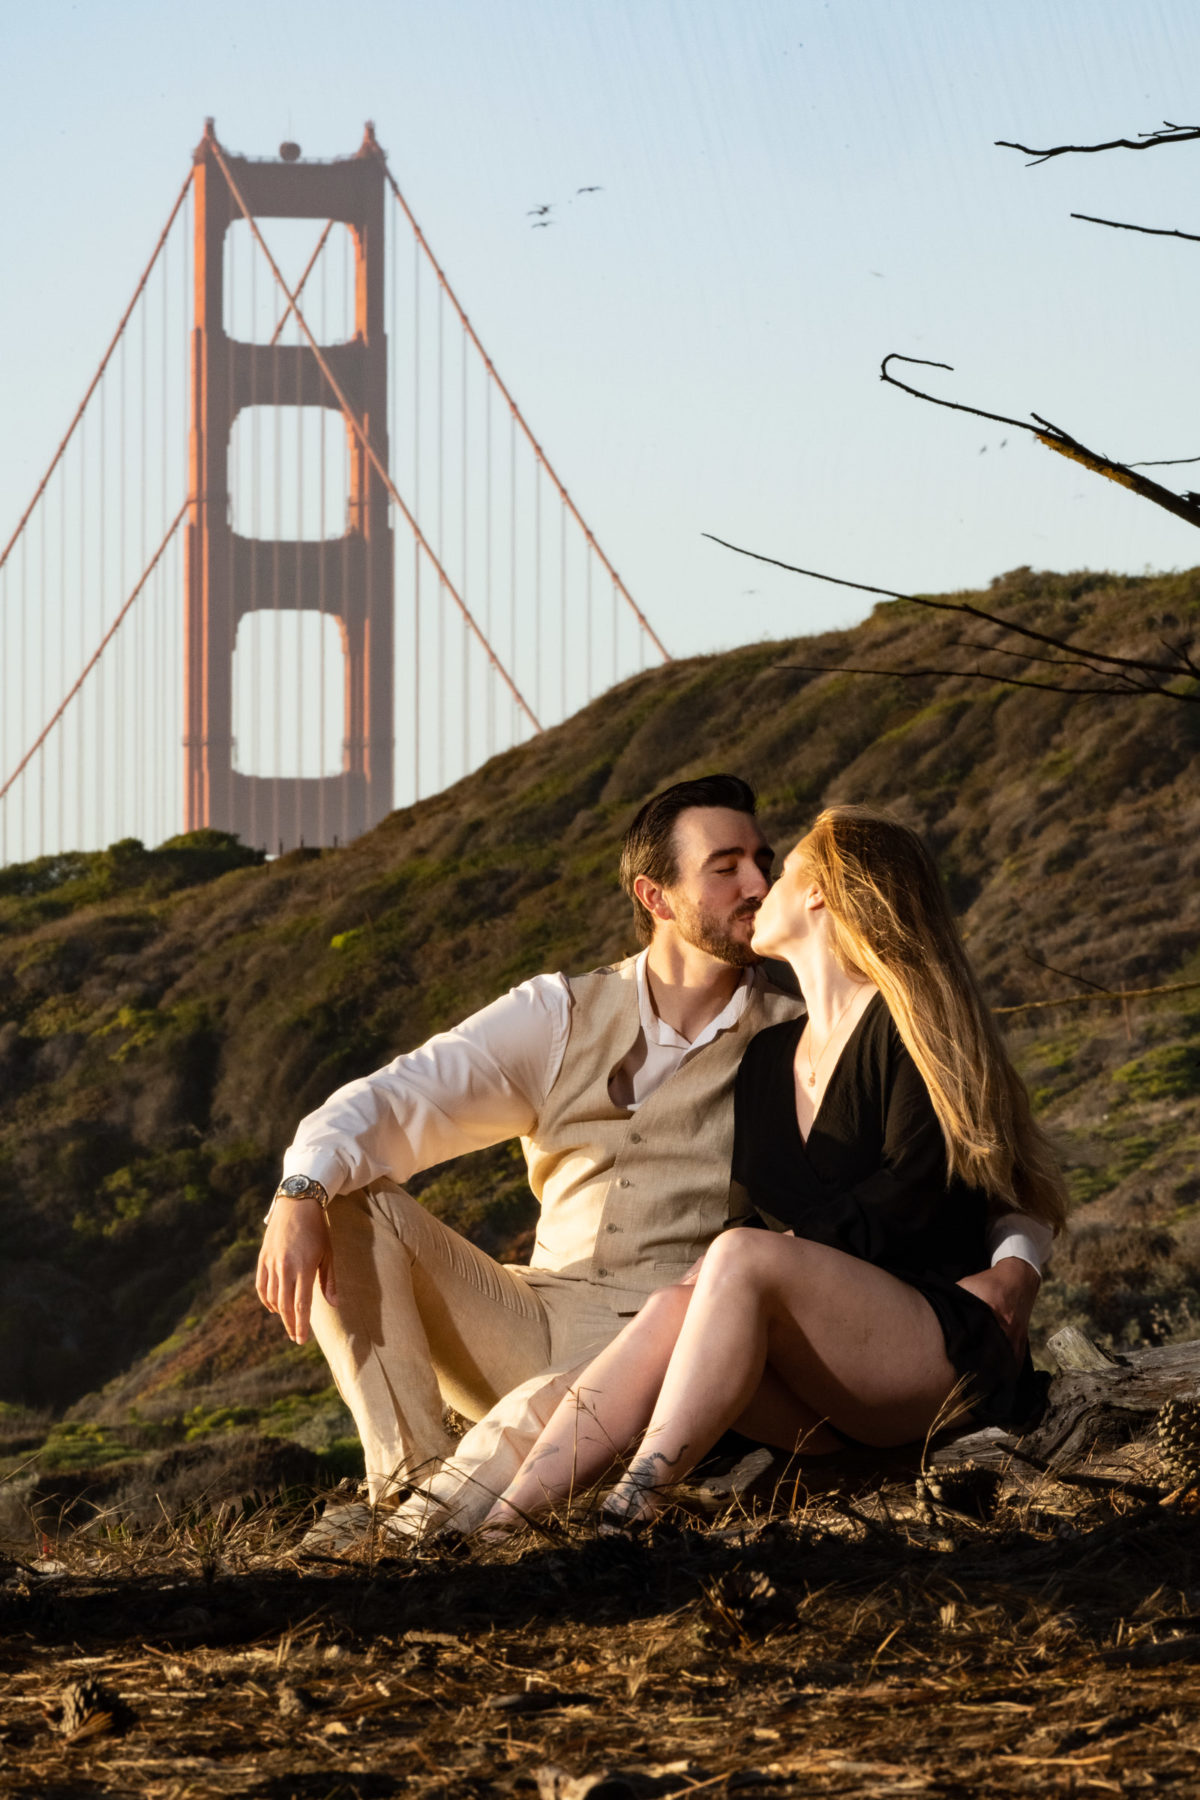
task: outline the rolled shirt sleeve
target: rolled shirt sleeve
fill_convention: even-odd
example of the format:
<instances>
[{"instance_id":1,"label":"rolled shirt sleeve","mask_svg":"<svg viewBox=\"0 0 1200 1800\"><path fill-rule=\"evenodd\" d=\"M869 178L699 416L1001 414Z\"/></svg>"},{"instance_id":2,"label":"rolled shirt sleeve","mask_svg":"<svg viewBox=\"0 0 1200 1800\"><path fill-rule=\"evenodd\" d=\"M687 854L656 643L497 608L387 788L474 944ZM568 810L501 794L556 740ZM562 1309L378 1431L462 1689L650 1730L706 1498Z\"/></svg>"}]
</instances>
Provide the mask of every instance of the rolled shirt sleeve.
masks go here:
<instances>
[{"instance_id":1,"label":"rolled shirt sleeve","mask_svg":"<svg viewBox=\"0 0 1200 1800\"><path fill-rule=\"evenodd\" d=\"M320 1107L303 1118L283 1161L283 1177L301 1173L322 1183L330 1196L359 1189L384 1176L403 1184L419 1171L458 1155L528 1134L557 1074L569 1032L571 995L562 975L542 975L520 985L452 1029L439 1034L370 1075L343 1085Z\"/></svg>"}]
</instances>

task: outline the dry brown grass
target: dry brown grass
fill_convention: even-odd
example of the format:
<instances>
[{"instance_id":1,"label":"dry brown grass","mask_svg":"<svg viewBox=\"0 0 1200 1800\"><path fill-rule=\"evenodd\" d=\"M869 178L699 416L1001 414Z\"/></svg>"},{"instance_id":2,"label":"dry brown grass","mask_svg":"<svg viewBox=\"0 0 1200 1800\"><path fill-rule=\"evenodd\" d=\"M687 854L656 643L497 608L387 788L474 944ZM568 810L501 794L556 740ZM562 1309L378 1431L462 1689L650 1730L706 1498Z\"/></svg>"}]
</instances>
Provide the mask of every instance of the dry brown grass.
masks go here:
<instances>
[{"instance_id":1,"label":"dry brown grass","mask_svg":"<svg viewBox=\"0 0 1200 1800\"><path fill-rule=\"evenodd\" d=\"M1137 1500L1127 1491L1012 1479L988 1524L945 1512L922 1521L909 1473L839 1476L820 1494L791 1489L768 1508L735 1511L706 1524L679 1518L634 1541L598 1539L582 1524L476 1551L436 1546L351 1564L296 1559L304 1512L219 1510L206 1519L135 1535L64 1534L37 1570L23 1547L1 1587L4 1796L310 1797L551 1795L582 1800L592 1776L623 1769L593 1800L636 1794L973 1795L1196 1792L1200 1738L1200 1594L1194 1490ZM57 1728L64 1685L84 1678L103 1684L91 1718L71 1736Z\"/></svg>"}]
</instances>

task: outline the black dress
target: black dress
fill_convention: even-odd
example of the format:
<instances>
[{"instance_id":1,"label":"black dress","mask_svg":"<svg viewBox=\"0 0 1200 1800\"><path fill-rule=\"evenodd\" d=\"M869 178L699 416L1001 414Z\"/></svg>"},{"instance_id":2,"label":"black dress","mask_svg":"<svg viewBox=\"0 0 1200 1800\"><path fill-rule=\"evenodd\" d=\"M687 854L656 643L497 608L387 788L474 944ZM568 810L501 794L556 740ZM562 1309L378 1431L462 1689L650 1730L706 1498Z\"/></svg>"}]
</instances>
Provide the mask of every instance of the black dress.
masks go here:
<instances>
[{"instance_id":1,"label":"black dress","mask_svg":"<svg viewBox=\"0 0 1200 1800\"><path fill-rule=\"evenodd\" d=\"M948 1181L944 1139L925 1084L903 1043L881 995L875 994L865 1009L831 1074L807 1141L801 1136L795 1106L794 1061L804 1018L764 1029L752 1041L736 1075L733 1179L746 1193L750 1212L730 1223L759 1224L834 1247L885 1269L921 1292L941 1324L950 1363L965 1381L972 1412L981 1425L1023 1421L1038 1403L1038 1388L1028 1353L1020 1364L990 1307L955 1282L987 1266L988 1197L956 1177Z\"/></svg>"}]
</instances>

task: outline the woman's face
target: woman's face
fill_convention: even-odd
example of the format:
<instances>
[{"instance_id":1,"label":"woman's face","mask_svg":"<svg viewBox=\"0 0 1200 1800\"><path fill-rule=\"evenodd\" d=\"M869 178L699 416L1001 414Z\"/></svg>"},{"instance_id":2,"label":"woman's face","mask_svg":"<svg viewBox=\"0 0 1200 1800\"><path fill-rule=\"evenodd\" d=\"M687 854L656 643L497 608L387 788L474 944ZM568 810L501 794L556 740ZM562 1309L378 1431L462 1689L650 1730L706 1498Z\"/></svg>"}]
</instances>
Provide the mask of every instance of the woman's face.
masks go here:
<instances>
[{"instance_id":1,"label":"woman's face","mask_svg":"<svg viewBox=\"0 0 1200 1800\"><path fill-rule=\"evenodd\" d=\"M759 955L781 955L786 948L809 934L811 909L808 903L815 886L804 854L808 840L801 840L786 857L779 876L763 900L756 915L751 948Z\"/></svg>"}]
</instances>

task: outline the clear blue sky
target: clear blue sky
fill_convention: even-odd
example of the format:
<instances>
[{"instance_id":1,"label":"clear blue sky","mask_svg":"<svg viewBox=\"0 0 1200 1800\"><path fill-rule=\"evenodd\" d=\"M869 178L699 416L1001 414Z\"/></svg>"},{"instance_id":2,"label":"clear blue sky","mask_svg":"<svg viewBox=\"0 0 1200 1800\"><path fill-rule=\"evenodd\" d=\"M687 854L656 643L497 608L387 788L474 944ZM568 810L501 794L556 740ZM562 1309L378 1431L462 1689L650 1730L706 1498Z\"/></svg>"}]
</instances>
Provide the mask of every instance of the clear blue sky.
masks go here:
<instances>
[{"instance_id":1,"label":"clear blue sky","mask_svg":"<svg viewBox=\"0 0 1200 1800\"><path fill-rule=\"evenodd\" d=\"M937 592L980 583L1013 566L1159 568L1200 562L1200 542L1189 528L1002 429L927 409L879 385L878 360L891 349L955 364L944 391L1002 412L1040 411L1104 451L1130 458L1200 455L1192 387L1200 245L1150 240L1072 222L1072 210L1199 230L1200 145L1027 166L992 140L1094 140L1193 117L1200 9L1186 0L380 0L211 0L202 8L167 0L8 0L0 9L0 227L8 276L0 293L0 528L7 537L116 322L210 113L231 149L268 155L289 135L311 156L349 152L372 117L393 169L501 370L626 580L674 652L701 651L859 617L870 602L750 566L705 542L706 529L782 557L883 585ZM527 207L556 202L556 229L531 231ZM587 203L565 204L583 184L603 186Z\"/></svg>"}]
</instances>

